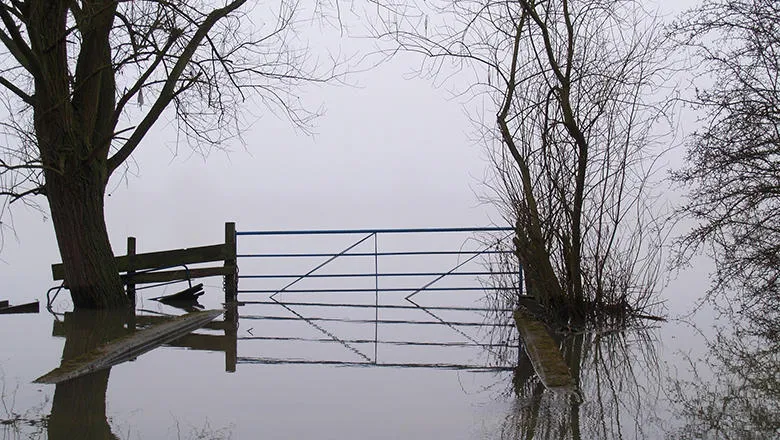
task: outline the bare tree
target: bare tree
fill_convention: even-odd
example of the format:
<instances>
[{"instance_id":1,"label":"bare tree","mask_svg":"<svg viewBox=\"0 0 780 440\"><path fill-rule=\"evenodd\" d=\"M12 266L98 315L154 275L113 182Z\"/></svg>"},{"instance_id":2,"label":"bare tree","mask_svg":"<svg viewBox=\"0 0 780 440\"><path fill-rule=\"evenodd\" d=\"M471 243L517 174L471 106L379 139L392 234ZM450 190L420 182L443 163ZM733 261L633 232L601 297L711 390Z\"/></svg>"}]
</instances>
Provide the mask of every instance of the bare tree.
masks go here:
<instances>
[{"instance_id":1,"label":"bare tree","mask_svg":"<svg viewBox=\"0 0 780 440\"><path fill-rule=\"evenodd\" d=\"M321 69L304 48L297 49L291 40L298 23L295 1L280 0L277 7L263 17L270 20L250 28L251 19L244 12L246 0L154 0L140 1L98 0L3 0L0 4L0 40L3 52L0 62L0 84L5 91L4 145L0 149L0 192L3 211L9 202L40 194L46 196L65 269L65 278L76 307L117 307L127 304L110 246L104 218L104 193L109 177L121 168L161 117L172 118L194 148L210 148L238 134L242 127L240 104L253 97L302 126L314 114L301 107L292 88L303 81L323 81L334 77L334 70Z\"/></svg>"},{"instance_id":2,"label":"bare tree","mask_svg":"<svg viewBox=\"0 0 780 440\"><path fill-rule=\"evenodd\" d=\"M384 37L393 38L401 49L426 55L426 72L441 73L448 62L474 73L474 81L465 88L464 95L485 97L496 119L482 119L490 134L485 135L496 169L495 189L509 219L516 225L516 253L524 270L527 290L563 318L582 318L599 309L625 313L648 307L658 272L663 232L653 207L653 175L659 155L659 136L668 132L659 126L667 120L664 88L671 70L666 60L667 46L660 22L633 0L581 0L521 1L472 0L446 3L438 8L397 6L385 15Z\"/></svg>"},{"instance_id":3,"label":"bare tree","mask_svg":"<svg viewBox=\"0 0 780 440\"><path fill-rule=\"evenodd\" d=\"M770 0L708 1L684 14L674 28L684 48L691 52L698 68L697 80L705 85L697 89L692 103L700 113L702 127L688 139L688 165L674 176L690 188L689 200L681 212L698 220L697 226L681 240L683 260L696 250L708 245L716 262L715 282L712 294L733 291L744 292L744 311L762 320L780 305L780 156L780 3Z\"/></svg>"}]
</instances>

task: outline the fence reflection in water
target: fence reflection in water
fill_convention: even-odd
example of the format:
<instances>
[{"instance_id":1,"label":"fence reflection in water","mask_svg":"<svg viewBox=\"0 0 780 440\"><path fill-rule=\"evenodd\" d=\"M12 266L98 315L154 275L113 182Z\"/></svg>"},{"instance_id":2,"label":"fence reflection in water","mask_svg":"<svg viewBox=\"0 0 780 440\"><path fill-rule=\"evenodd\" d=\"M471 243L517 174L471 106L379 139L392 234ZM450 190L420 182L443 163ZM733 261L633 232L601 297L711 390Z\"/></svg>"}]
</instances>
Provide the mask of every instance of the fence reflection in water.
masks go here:
<instances>
[{"instance_id":1,"label":"fence reflection in water","mask_svg":"<svg viewBox=\"0 0 780 440\"><path fill-rule=\"evenodd\" d=\"M496 289L487 278L508 275L517 282L497 288L519 291L523 274L517 269L495 272L486 260L498 254L511 253L507 244L512 228L489 227L482 228L392 229L296 231L238 231L239 301L251 307L242 307L240 340L253 344L241 353L261 352L263 357L239 356L238 363L295 363L486 370L507 369L513 364L490 353L506 355L508 346L516 348L516 341L494 341L489 337L493 328L512 324L492 324L485 320L490 310L486 300L486 288ZM262 342L262 349L253 348Z\"/></svg>"}]
</instances>

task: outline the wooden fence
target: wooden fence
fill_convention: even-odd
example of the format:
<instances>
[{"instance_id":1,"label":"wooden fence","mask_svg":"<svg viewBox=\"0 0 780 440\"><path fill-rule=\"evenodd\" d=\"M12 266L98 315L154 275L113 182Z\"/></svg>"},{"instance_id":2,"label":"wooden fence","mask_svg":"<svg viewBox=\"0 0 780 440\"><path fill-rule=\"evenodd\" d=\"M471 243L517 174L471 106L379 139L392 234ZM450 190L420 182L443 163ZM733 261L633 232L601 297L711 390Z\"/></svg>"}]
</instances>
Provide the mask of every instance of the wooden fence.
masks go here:
<instances>
[{"instance_id":1,"label":"wooden fence","mask_svg":"<svg viewBox=\"0 0 780 440\"><path fill-rule=\"evenodd\" d=\"M237 295L237 283L236 240L235 223L229 221L225 226L225 242L221 244L164 251L136 254L136 237L127 237L127 254L115 257L123 282L127 287L128 295L134 298L137 284L157 283L215 276L223 276L225 283L225 303L235 302ZM64 267L61 263L52 265L52 272L54 280L64 280ZM186 265L221 262L223 265L208 267L188 268Z\"/></svg>"}]
</instances>

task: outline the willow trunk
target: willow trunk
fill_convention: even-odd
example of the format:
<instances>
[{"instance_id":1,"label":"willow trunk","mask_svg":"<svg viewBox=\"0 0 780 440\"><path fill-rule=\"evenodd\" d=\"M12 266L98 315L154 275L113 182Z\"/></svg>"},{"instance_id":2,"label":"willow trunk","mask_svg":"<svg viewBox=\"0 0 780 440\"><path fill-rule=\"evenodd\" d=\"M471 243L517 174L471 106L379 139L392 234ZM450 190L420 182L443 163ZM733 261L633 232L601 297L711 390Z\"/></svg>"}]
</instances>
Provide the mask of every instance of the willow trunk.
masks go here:
<instances>
[{"instance_id":1,"label":"willow trunk","mask_svg":"<svg viewBox=\"0 0 780 440\"><path fill-rule=\"evenodd\" d=\"M104 215L104 182L98 171L86 169L67 176L47 175L47 194L57 240L65 272L65 280L76 308L118 308L128 306L129 302L125 294L108 236Z\"/></svg>"}]
</instances>

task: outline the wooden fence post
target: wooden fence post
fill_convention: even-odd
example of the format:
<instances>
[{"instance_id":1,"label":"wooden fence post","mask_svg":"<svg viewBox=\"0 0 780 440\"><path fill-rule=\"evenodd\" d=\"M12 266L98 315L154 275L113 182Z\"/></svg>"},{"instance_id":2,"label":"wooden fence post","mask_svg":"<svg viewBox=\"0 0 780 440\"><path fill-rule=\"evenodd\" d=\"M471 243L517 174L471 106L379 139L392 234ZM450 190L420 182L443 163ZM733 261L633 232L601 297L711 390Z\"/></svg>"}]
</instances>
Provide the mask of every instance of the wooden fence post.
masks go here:
<instances>
[{"instance_id":1,"label":"wooden fence post","mask_svg":"<svg viewBox=\"0 0 780 440\"><path fill-rule=\"evenodd\" d=\"M237 295L238 279L237 274L238 270L237 263L236 235L235 224L234 222L227 222L225 225L225 244L227 251L227 255L225 259L224 266L234 268L233 273L225 276L224 280L225 300L226 303L235 302L237 299Z\"/></svg>"},{"instance_id":2,"label":"wooden fence post","mask_svg":"<svg viewBox=\"0 0 780 440\"><path fill-rule=\"evenodd\" d=\"M136 286L133 277L135 274L135 264L133 256L136 256L136 237L127 237L127 244L128 267L127 274L127 284L126 293L134 307L136 303Z\"/></svg>"}]
</instances>

